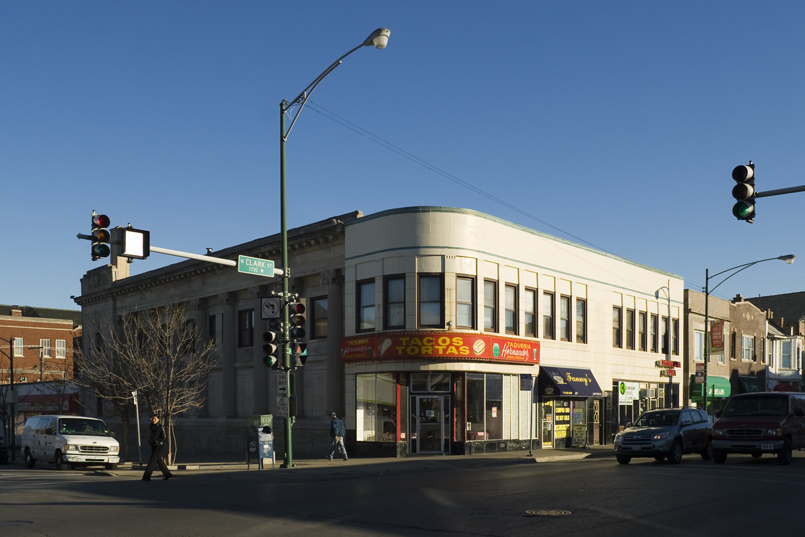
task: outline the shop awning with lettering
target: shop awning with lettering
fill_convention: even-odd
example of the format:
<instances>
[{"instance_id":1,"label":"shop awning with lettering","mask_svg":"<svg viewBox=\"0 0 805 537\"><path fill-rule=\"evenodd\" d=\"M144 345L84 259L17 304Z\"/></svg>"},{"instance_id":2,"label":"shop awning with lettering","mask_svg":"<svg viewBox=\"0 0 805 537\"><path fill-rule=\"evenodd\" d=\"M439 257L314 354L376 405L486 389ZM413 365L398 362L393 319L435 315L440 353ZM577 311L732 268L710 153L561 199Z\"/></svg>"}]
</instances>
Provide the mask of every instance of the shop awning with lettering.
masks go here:
<instances>
[{"instance_id":1,"label":"shop awning with lettering","mask_svg":"<svg viewBox=\"0 0 805 537\"><path fill-rule=\"evenodd\" d=\"M729 379L721 376L709 375L707 378L707 387L708 399L717 398L728 398L731 394L731 385ZM690 380L690 398L695 401L699 401L703 400L703 384L695 382L696 375L691 375Z\"/></svg>"},{"instance_id":2,"label":"shop awning with lettering","mask_svg":"<svg viewBox=\"0 0 805 537\"><path fill-rule=\"evenodd\" d=\"M539 393L544 396L551 397L593 397L602 396L603 392L589 369L565 368L541 366L538 378Z\"/></svg>"}]
</instances>

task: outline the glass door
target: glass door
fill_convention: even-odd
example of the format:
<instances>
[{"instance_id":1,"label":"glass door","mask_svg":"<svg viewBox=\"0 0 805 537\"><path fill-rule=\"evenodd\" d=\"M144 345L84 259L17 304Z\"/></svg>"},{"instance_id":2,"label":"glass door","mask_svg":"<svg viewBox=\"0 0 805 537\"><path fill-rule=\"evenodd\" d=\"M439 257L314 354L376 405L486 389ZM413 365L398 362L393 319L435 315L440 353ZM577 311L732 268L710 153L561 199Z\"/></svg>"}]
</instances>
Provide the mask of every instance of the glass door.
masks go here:
<instances>
[{"instance_id":1,"label":"glass door","mask_svg":"<svg viewBox=\"0 0 805 537\"><path fill-rule=\"evenodd\" d=\"M449 396L443 395L415 395L411 397L412 419L411 429L416 433L411 440L411 453L417 453L422 454L445 453L449 452Z\"/></svg>"}]
</instances>

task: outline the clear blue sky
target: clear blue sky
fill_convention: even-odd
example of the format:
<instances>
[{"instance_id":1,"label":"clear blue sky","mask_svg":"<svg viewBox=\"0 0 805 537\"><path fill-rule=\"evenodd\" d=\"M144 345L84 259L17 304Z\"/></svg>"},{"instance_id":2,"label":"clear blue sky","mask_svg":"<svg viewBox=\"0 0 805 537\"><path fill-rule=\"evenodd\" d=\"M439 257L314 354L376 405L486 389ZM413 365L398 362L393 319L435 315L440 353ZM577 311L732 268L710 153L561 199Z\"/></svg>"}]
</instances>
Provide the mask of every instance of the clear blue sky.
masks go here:
<instances>
[{"instance_id":1,"label":"clear blue sky","mask_svg":"<svg viewBox=\"0 0 805 537\"><path fill-rule=\"evenodd\" d=\"M332 62L382 26L392 33L385 51L367 47L354 53L316 89L287 143L290 227L358 209L368 214L395 207L437 205L474 209L682 276L688 288L702 290L707 267L711 274L749 261L791 253L801 256L794 266L775 261L756 266L725 282L715 294L723 298L805 291L805 249L801 236L805 192L759 199L755 224L740 223L731 214L732 167L754 160L759 191L805 184L801 158L805 139L805 3L798 1L427 1L85 1L0 2L0 146L2 257L0 303L72 309L82 275L94 267L87 243L74 236L88 231L91 210L109 214L113 223L151 230L153 245L201 254L279 232L279 102L293 98ZM181 259L155 253L131 266L135 275Z\"/></svg>"}]
</instances>

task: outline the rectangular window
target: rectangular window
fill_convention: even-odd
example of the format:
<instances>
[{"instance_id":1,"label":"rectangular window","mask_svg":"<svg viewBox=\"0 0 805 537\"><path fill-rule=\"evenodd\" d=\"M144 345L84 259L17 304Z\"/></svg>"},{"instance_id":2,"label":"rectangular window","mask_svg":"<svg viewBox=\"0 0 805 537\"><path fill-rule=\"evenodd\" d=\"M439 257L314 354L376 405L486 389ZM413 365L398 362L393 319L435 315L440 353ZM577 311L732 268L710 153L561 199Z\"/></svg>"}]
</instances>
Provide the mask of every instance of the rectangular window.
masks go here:
<instances>
[{"instance_id":1,"label":"rectangular window","mask_svg":"<svg viewBox=\"0 0 805 537\"><path fill-rule=\"evenodd\" d=\"M545 339L555 339L554 330L554 293L545 291L547 292L543 292L542 303L543 331L542 337Z\"/></svg>"},{"instance_id":2,"label":"rectangular window","mask_svg":"<svg viewBox=\"0 0 805 537\"><path fill-rule=\"evenodd\" d=\"M484 280L484 331L488 331L493 332L497 331L497 282L488 280Z\"/></svg>"},{"instance_id":3,"label":"rectangular window","mask_svg":"<svg viewBox=\"0 0 805 537\"><path fill-rule=\"evenodd\" d=\"M792 365L791 360L792 353L791 352L792 344L790 340L782 341L781 367L785 369L791 369Z\"/></svg>"},{"instance_id":4,"label":"rectangular window","mask_svg":"<svg viewBox=\"0 0 805 537\"><path fill-rule=\"evenodd\" d=\"M363 332L375 330L375 284L374 280L367 280L357 283L357 301L358 320L357 332Z\"/></svg>"},{"instance_id":5,"label":"rectangular window","mask_svg":"<svg viewBox=\"0 0 805 537\"><path fill-rule=\"evenodd\" d=\"M742 335L742 361L753 361L755 354L755 340L754 336Z\"/></svg>"},{"instance_id":6,"label":"rectangular window","mask_svg":"<svg viewBox=\"0 0 805 537\"><path fill-rule=\"evenodd\" d=\"M238 347L241 348L253 346L254 320L254 309L249 309L247 310L238 310Z\"/></svg>"},{"instance_id":7,"label":"rectangular window","mask_svg":"<svg viewBox=\"0 0 805 537\"><path fill-rule=\"evenodd\" d=\"M51 351L51 343L50 339L40 339L40 356L44 358L52 358Z\"/></svg>"},{"instance_id":8,"label":"rectangular window","mask_svg":"<svg viewBox=\"0 0 805 537\"><path fill-rule=\"evenodd\" d=\"M67 351L66 346L66 340L60 340L56 340L55 345L55 353L56 351L55 357L58 359L66 359L66 355Z\"/></svg>"},{"instance_id":9,"label":"rectangular window","mask_svg":"<svg viewBox=\"0 0 805 537\"><path fill-rule=\"evenodd\" d=\"M635 350L635 311L631 309L626 309L626 348L631 350Z\"/></svg>"},{"instance_id":10,"label":"rectangular window","mask_svg":"<svg viewBox=\"0 0 805 537\"><path fill-rule=\"evenodd\" d=\"M704 347L705 335L703 331L697 330L694 333L694 361L699 362L704 362Z\"/></svg>"},{"instance_id":11,"label":"rectangular window","mask_svg":"<svg viewBox=\"0 0 805 537\"><path fill-rule=\"evenodd\" d=\"M667 354L669 349L668 344L669 346L668 320L669 322L668 317L663 316L661 321L662 339L662 353Z\"/></svg>"},{"instance_id":12,"label":"rectangular window","mask_svg":"<svg viewBox=\"0 0 805 537\"><path fill-rule=\"evenodd\" d=\"M14 357L24 357L24 342L23 338L14 338L14 346L13 351Z\"/></svg>"},{"instance_id":13,"label":"rectangular window","mask_svg":"<svg viewBox=\"0 0 805 537\"><path fill-rule=\"evenodd\" d=\"M612 325L613 347L618 348L622 348L623 345L622 340L622 330L621 326L622 320L622 308L618 306L613 306L612 319Z\"/></svg>"},{"instance_id":14,"label":"rectangular window","mask_svg":"<svg viewBox=\"0 0 805 537\"><path fill-rule=\"evenodd\" d=\"M571 341L571 330L570 307L570 297L562 295L560 296L559 319L559 339L563 341Z\"/></svg>"},{"instance_id":15,"label":"rectangular window","mask_svg":"<svg viewBox=\"0 0 805 537\"><path fill-rule=\"evenodd\" d=\"M444 288L442 275L419 275L419 306L418 310L420 327L431 327L440 328L444 327Z\"/></svg>"},{"instance_id":16,"label":"rectangular window","mask_svg":"<svg viewBox=\"0 0 805 537\"><path fill-rule=\"evenodd\" d=\"M398 429L397 416L401 414L398 408L397 384L393 374L382 373L380 374L361 374L356 376L356 428L357 438L363 441L388 442L398 441Z\"/></svg>"},{"instance_id":17,"label":"rectangular window","mask_svg":"<svg viewBox=\"0 0 805 537\"><path fill-rule=\"evenodd\" d=\"M209 341L215 344L217 327L216 322L216 315L208 315L208 328L207 326L208 333L207 333Z\"/></svg>"},{"instance_id":18,"label":"rectangular window","mask_svg":"<svg viewBox=\"0 0 805 537\"><path fill-rule=\"evenodd\" d=\"M400 329L405 327L405 281L404 276L394 276L385 278L385 294L384 305L385 309L384 324L386 329Z\"/></svg>"},{"instance_id":19,"label":"rectangular window","mask_svg":"<svg viewBox=\"0 0 805 537\"><path fill-rule=\"evenodd\" d=\"M328 297L317 297L311 299L312 307L310 312L311 318L311 327L312 329L311 338L323 338L327 337L328 327Z\"/></svg>"},{"instance_id":20,"label":"rectangular window","mask_svg":"<svg viewBox=\"0 0 805 537\"><path fill-rule=\"evenodd\" d=\"M456 323L458 328L475 329L475 279L471 277L458 276L456 286Z\"/></svg>"},{"instance_id":21,"label":"rectangular window","mask_svg":"<svg viewBox=\"0 0 805 537\"><path fill-rule=\"evenodd\" d=\"M586 305L586 300L582 299L576 299L576 343L586 343L586 328L587 324Z\"/></svg>"},{"instance_id":22,"label":"rectangular window","mask_svg":"<svg viewBox=\"0 0 805 537\"><path fill-rule=\"evenodd\" d=\"M505 332L508 334L517 334L517 286L511 285L505 285Z\"/></svg>"},{"instance_id":23,"label":"rectangular window","mask_svg":"<svg viewBox=\"0 0 805 537\"><path fill-rule=\"evenodd\" d=\"M672 354L679 356L679 319L672 319L672 326L673 330L671 335L672 337Z\"/></svg>"},{"instance_id":24,"label":"rectangular window","mask_svg":"<svg viewBox=\"0 0 805 537\"><path fill-rule=\"evenodd\" d=\"M537 320L536 315L536 292L532 289L525 289L524 304L524 335L527 337L537 338L537 329L536 324Z\"/></svg>"},{"instance_id":25,"label":"rectangular window","mask_svg":"<svg viewBox=\"0 0 805 537\"><path fill-rule=\"evenodd\" d=\"M652 314L650 321L650 338L651 352L658 352L658 342L659 320L657 314Z\"/></svg>"},{"instance_id":26,"label":"rectangular window","mask_svg":"<svg viewBox=\"0 0 805 537\"><path fill-rule=\"evenodd\" d=\"M731 333L731 343L730 356L732 360L736 360L737 344L737 332L733 331Z\"/></svg>"},{"instance_id":27,"label":"rectangular window","mask_svg":"<svg viewBox=\"0 0 805 537\"><path fill-rule=\"evenodd\" d=\"M638 315L638 330L639 350L644 352L647 351L648 345L648 328L647 313L642 311Z\"/></svg>"}]
</instances>

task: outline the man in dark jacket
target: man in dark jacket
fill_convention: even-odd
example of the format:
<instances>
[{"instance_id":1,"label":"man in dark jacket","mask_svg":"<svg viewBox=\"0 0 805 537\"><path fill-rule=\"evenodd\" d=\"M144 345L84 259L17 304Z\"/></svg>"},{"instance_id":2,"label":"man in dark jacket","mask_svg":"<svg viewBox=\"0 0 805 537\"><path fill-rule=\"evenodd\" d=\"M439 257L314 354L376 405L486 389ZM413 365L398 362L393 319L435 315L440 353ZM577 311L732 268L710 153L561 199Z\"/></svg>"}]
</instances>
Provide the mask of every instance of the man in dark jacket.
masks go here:
<instances>
[{"instance_id":1,"label":"man in dark jacket","mask_svg":"<svg viewBox=\"0 0 805 537\"><path fill-rule=\"evenodd\" d=\"M329 454L326 458L331 461L337 448L340 447L344 461L348 460L347 452L344 443L345 427L343 422L337 416L335 412L331 412L331 418L330 430L331 444Z\"/></svg>"},{"instance_id":2,"label":"man in dark jacket","mask_svg":"<svg viewBox=\"0 0 805 537\"><path fill-rule=\"evenodd\" d=\"M151 456L142 478L143 481L150 481L152 473L158 465L162 473L164 481L169 479L174 476L169 470L165 463L162 455L166 437L164 429L157 414L152 415L152 422L150 426L150 434L149 443L151 447Z\"/></svg>"}]
</instances>

